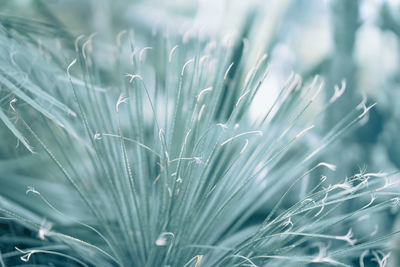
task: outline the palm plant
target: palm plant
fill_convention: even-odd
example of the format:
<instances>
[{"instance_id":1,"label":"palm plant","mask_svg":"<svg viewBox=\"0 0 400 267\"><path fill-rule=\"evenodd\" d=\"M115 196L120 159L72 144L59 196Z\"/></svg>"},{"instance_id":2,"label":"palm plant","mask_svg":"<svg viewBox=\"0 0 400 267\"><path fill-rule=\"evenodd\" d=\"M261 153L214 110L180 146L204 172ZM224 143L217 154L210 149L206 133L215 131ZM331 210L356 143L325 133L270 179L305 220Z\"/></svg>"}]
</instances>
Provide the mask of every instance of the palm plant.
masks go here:
<instances>
[{"instance_id":1,"label":"palm plant","mask_svg":"<svg viewBox=\"0 0 400 267\"><path fill-rule=\"evenodd\" d=\"M261 54L252 67L246 60L252 51L241 49L241 40L225 38L214 40L199 38L195 30L182 35L157 32L148 41L151 46L135 41L133 31L121 31L116 37L115 44L108 43L93 35L53 40L59 35L48 25L34 25L35 32L15 18L3 17L8 22L1 31L1 101L0 118L6 127L2 130L9 140L18 140L28 150L7 148L8 158L2 161L0 211L4 219L29 230L28 234L12 233L10 225L4 234L0 264L13 263L17 255L21 261L39 264L52 263L67 266L277 266L306 265L311 263L347 266L373 259L383 266L389 257L387 241L395 234L373 228L361 229L372 216L399 205L399 193L391 189L397 173L367 173L364 169L339 183L329 184L335 165L317 160L325 148L356 125L370 111L364 101L325 133L325 125L319 127L325 111L335 108L335 101L345 91L345 83L333 90L331 99L321 104L319 96L324 82L318 77L303 84L300 75L292 74L279 92L278 96L259 119L252 119L248 112L259 90L269 90L263 86L269 70L266 55ZM306 194L300 188L304 179L312 179L309 186L303 184ZM41 36L41 44L33 43L33 37ZM351 209L340 209L350 202ZM239 52L241 60L233 61ZM317 178L317 170L325 176Z\"/></svg>"}]
</instances>

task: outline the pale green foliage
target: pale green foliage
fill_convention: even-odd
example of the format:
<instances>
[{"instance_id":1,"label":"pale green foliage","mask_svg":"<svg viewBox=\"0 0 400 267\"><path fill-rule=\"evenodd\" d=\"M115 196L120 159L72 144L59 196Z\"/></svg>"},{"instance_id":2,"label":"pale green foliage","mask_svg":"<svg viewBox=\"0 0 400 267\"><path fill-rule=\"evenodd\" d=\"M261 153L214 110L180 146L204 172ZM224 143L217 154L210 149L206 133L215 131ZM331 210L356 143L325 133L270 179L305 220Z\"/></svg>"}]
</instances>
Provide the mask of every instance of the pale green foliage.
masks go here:
<instances>
[{"instance_id":1,"label":"pale green foliage","mask_svg":"<svg viewBox=\"0 0 400 267\"><path fill-rule=\"evenodd\" d=\"M315 101L323 88L323 82L318 77L304 85L298 75L290 76L271 107L267 107L263 118L255 121L247 114L268 73L267 57L261 54L253 69L248 67L245 60L250 51L244 51L242 62L231 62L236 48L231 42L200 40L196 36L186 39L179 35L165 37L163 32L154 34L152 50L134 41L132 32L126 31L117 36L116 45L103 42L93 35L76 39L74 48L56 47L51 40L46 40L37 48L25 40L15 41L1 32L1 105L0 118L9 130L27 147L39 153L14 159L22 167L35 158L37 168L31 173L27 172L7 184L13 184L20 190L29 186L26 197L23 191L1 192L0 211L5 217L14 219L38 234L38 238L46 239L43 243L25 242L29 248L2 252L3 261L19 255L27 263L35 256L38 263L45 263L49 254L72 264L96 266L283 266L322 263L338 266L348 266L361 255L378 255L375 249L386 249L386 243L391 234L366 236L357 226L368 222L368 217L398 204L400 195L390 189L395 182L395 174L369 173L362 171L339 184L331 184L323 177L312 182L307 194L303 196L297 191L302 180L316 177L316 171L333 177L335 166L315 159L326 147L362 119L369 109L364 102L321 137L318 126L325 111L334 108L334 101L320 105ZM17 173L10 160L7 174L1 174L2 183ZM260 220L251 220L260 209L265 217ZM351 209L338 209L345 203L352 203Z\"/></svg>"}]
</instances>

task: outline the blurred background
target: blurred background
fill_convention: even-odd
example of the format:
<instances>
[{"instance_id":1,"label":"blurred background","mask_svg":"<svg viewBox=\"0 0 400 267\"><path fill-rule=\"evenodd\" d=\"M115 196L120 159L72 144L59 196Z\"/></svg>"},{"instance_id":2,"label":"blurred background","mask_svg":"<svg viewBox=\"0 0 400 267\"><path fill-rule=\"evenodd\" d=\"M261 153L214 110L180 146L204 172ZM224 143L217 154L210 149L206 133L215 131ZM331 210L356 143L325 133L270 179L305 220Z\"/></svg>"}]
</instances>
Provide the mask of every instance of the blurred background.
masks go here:
<instances>
[{"instance_id":1,"label":"blurred background","mask_svg":"<svg viewBox=\"0 0 400 267\"><path fill-rule=\"evenodd\" d=\"M75 0L16 0L10 1L4 0L0 6L0 18L3 25L19 26L11 18L21 17L54 25L65 30L64 37L76 39L81 34L89 35L98 32L98 38L114 43L120 31L133 29L137 41L142 42L142 46L153 45L148 43L159 31L171 35L178 33L189 39L195 36L206 40L221 39L227 42L234 42L242 51L246 51L246 64L252 66L263 53L267 54L271 69L269 76L256 98L252 112L254 120L264 110L273 103L274 98L292 71L300 74L304 81L311 81L315 75L321 76L326 83L320 100L321 105L332 97L335 85L341 86L344 80L347 89L334 109L329 109L324 116L324 122L328 127L333 125L356 107L366 96L368 104L378 103L370 112L368 118L329 149L328 153L323 156L325 160L338 166L336 176L340 178L354 174L367 167L369 172L394 171L400 169L400 6L400 0L292 0L258 1L186 0L164 1L159 0L133 1L92 0L87 1ZM396 214L389 214L387 218L383 218L391 228L395 224L400 225L400 221ZM0 159L7 159L10 155L8 147L3 142L0 151ZM0 131L1 136L10 135L8 131ZM313 142L312 137L308 142Z\"/></svg>"}]
</instances>

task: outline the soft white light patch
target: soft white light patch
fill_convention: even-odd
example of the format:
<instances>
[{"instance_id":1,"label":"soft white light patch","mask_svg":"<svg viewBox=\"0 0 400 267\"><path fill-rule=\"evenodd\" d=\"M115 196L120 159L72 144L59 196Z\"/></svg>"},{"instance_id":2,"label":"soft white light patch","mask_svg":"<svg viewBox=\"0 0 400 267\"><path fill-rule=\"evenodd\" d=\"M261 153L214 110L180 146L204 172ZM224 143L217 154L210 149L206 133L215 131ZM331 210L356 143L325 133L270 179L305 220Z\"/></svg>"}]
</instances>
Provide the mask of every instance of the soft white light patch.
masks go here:
<instances>
[{"instance_id":1,"label":"soft white light patch","mask_svg":"<svg viewBox=\"0 0 400 267\"><path fill-rule=\"evenodd\" d=\"M270 65L271 63L270 71L262 84L255 97L250 108L250 114L251 118L255 119L259 119L263 118L268 111L272 106L279 94L280 90L282 90L282 87L289 76L289 70L293 67L294 63L293 59L294 57L293 53L288 46L284 44L279 44L274 50L272 55ZM274 111L270 114L273 116Z\"/></svg>"}]
</instances>

